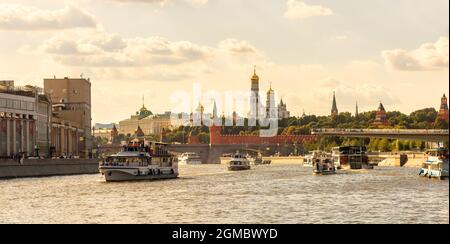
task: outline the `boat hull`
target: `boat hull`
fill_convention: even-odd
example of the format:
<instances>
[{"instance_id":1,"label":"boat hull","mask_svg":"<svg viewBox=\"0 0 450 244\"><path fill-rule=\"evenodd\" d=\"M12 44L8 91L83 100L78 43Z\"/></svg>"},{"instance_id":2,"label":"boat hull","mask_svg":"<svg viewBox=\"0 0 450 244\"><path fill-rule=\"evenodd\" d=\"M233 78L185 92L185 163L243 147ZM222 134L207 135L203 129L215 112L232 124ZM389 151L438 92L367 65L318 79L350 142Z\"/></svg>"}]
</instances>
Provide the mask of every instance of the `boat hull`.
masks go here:
<instances>
[{"instance_id":1,"label":"boat hull","mask_svg":"<svg viewBox=\"0 0 450 244\"><path fill-rule=\"evenodd\" d=\"M136 168L118 168L109 167L105 168L99 168L100 173L104 176L106 182L111 182L132 181L136 181L147 180L145 181L162 180L173 179L178 178L178 173L171 169L156 169L152 170Z\"/></svg>"},{"instance_id":2,"label":"boat hull","mask_svg":"<svg viewBox=\"0 0 450 244\"><path fill-rule=\"evenodd\" d=\"M314 170L313 174L314 173L316 175L329 175L336 174L336 171L320 171Z\"/></svg>"},{"instance_id":3,"label":"boat hull","mask_svg":"<svg viewBox=\"0 0 450 244\"><path fill-rule=\"evenodd\" d=\"M229 166L228 169L230 171L238 171L249 170L252 168L249 166Z\"/></svg>"},{"instance_id":4,"label":"boat hull","mask_svg":"<svg viewBox=\"0 0 450 244\"><path fill-rule=\"evenodd\" d=\"M444 179L449 177L449 172L444 170L432 170L425 168L421 168L419 172L419 176L431 178Z\"/></svg>"},{"instance_id":5,"label":"boat hull","mask_svg":"<svg viewBox=\"0 0 450 244\"><path fill-rule=\"evenodd\" d=\"M203 164L201 160L181 160L180 162L179 160L179 165L199 165Z\"/></svg>"}]
</instances>

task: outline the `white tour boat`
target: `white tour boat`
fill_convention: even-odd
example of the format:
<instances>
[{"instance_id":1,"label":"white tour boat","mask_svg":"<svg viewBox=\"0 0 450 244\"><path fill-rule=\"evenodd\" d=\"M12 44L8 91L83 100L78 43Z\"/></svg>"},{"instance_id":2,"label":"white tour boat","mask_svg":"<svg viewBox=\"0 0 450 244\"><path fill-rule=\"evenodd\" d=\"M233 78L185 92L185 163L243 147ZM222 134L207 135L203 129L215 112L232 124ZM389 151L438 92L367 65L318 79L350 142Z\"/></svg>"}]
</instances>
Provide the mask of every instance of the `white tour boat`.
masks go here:
<instances>
[{"instance_id":1,"label":"white tour boat","mask_svg":"<svg viewBox=\"0 0 450 244\"><path fill-rule=\"evenodd\" d=\"M239 153L235 153L237 154L234 154L228 163L228 170L233 171L245 170L249 170L251 169L250 162L245 156Z\"/></svg>"},{"instance_id":2,"label":"white tour boat","mask_svg":"<svg viewBox=\"0 0 450 244\"><path fill-rule=\"evenodd\" d=\"M426 152L427 155L425 163L424 161L419 172L419 175L425 177L443 179L449 176L449 154L447 149L442 148L438 149L430 150Z\"/></svg>"},{"instance_id":3,"label":"white tour boat","mask_svg":"<svg viewBox=\"0 0 450 244\"><path fill-rule=\"evenodd\" d=\"M134 141L122 147L122 151L116 154L111 155L104 160L100 162L99 170L107 182L116 181L152 180L171 179L178 177L178 165L173 156L168 152L164 143L152 142L147 145L142 141Z\"/></svg>"},{"instance_id":4,"label":"white tour boat","mask_svg":"<svg viewBox=\"0 0 450 244\"><path fill-rule=\"evenodd\" d=\"M184 153L182 154L178 157L178 161L180 165L197 165L202 164L202 162L201 158L198 154L189 152L188 153Z\"/></svg>"}]
</instances>

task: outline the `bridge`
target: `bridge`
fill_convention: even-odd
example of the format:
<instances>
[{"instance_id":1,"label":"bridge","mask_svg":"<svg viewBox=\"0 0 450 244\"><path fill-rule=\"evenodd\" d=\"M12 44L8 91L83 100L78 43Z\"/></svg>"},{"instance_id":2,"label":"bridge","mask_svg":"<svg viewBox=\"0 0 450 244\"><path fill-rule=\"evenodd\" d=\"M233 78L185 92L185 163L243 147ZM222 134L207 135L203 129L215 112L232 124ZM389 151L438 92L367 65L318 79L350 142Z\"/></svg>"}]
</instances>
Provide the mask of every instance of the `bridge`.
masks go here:
<instances>
[{"instance_id":1,"label":"bridge","mask_svg":"<svg viewBox=\"0 0 450 244\"><path fill-rule=\"evenodd\" d=\"M313 130L312 134L320 136L336 136L340 137L363 138L384 138L389 139L410 140L414 140L432 142L449 142L449 130L443 130L405 129L316 129L318 130Z\"/></svg>"}]
</instances>

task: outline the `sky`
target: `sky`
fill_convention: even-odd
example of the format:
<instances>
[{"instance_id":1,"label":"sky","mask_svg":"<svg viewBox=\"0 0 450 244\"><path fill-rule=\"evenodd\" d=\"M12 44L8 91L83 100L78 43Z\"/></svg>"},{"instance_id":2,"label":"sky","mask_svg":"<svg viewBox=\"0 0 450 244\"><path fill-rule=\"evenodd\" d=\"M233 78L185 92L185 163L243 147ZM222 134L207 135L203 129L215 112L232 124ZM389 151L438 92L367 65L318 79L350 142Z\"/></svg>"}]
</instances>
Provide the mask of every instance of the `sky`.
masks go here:
<instances>
[{"instance_id":1,"label":"sky","mask_svg":"<svg viewBox=\"0 0 450 244\"><path fill-rule=\"evenodd\" d=\"M219 113L231 113L233 109L244 115L247 109L244 104L230 103L230 94L240 94L246 98L255 64L260 79L260 88L263 98L270 85L276 92L277 100L283 99L292 115L311 114L326 115L331 113L332 95L335 90L339 111L354 112L357 101L360 111L375 110L381 100L388 111L399 111L406 113L429 107L439 108L441 95L449 92L449 40L449 0L349 0L343 1L321 0L81 0L0 0L0 80L14 80L17 85L29 84L43 86L43 78L60 77L89 77L92 84L92 115L94 123L118 122L135 113L142 105L142 96L146 97L144 105L154 113L193 111L200 100L208 112L212 110L212 93L217 101Z\"/></svg>"}]
</instances>

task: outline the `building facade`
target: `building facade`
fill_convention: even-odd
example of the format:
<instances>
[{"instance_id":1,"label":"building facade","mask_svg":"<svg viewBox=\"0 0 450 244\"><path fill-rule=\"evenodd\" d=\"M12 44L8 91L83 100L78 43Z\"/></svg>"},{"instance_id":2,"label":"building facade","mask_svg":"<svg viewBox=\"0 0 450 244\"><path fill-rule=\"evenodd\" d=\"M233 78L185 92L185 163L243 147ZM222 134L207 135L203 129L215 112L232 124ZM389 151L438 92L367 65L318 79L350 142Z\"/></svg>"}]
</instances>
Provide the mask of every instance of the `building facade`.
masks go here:
<instances>
[{"instance_id":1,"label":"building facade","mask_svg":"<svg viewBox=\"0 0 450 244\"><path fill-rule=\"evenodd\" d=\"M290 118L290 113L287 109L287 107L286 103L283 102L283 100L282 98L278 106L278 115L280 119L286 119Z\"/></svg>"},{"instance_id":2,"label":"building facade","mask_svg":"<svg viewBox=\"0 0 450 244\"><path fill-rule=\"evenodd\" d=\"M130 136L134 135L139 127L145 135L160 135L164 129L172 129L171 112L164 113L166 114L155 115L143 105L143 107L128 119L119 122L119 133L125 135L130 135Z\"/></svg>"},{"instance_id":3,"label":"building facade","mask_svg":"<svg viewBox=\"0 0 450 244\"><path fill-rule=\"evenodd\" d=\"M51 147L50 154L53 157L80 157L84 156L84 152L80 149L84 148L84 142L79 138L83 138L84 132L83 127L79 124L75 122L65 120L54 115L52 118L51 143Z\"/></svg>"},{"instance_id":4,"label":"building facade","mask_svg":"<svg viewBox=\"0 0 450 244\"><path fill-rule=\"evenodd\" d=\"M49 95L44 93L43 89L31 86L19 87L14 87L14 81L0 81L0 158L10 158L22 154L29 156L48 155L50 147L51 102Z\"/></svg>"},{"instance_id":5,"label":"building facade","mask_svg":"<svg viewBox=\"0 0 450 244\"><path fill-rule=\"evenodd\" d=\"M449 120L449 111L447 98L445 93L441 99L441 104L440 109L438 115L441 119L448 122Z\"/></svg>"},{"instance_id":6,"label":"building facade","mask_svg":"<svg viewBox=\"0 0 450 244\"><path fill-rule=\"evenodd\" d=\"M54 116L60 121L65 121L62 123L54 125L57 127L68 124L68 130L73 130L74 126L77 126L77 133L81 133L79 135L78 152L79 156L89 157L92 151L91 112L91 84L90 79L80 78L73 78L65 77L61 79L54 77L56 78L44 79L44 88L45 92L50 94L53 105Z\"/></svg>"},{"instance_id":7,"label":"building facade","mask_svg":"<svg viewBox=\"0 0 450 244\"><path fill-rule=\"evenodd\" d=\"M385 126L389 125L388 119L387 118L387 114L383 104L380 102L379 106L376 112L376 116L375 120L373 124L379 126Z\"/></svg>"}]
</instances>

